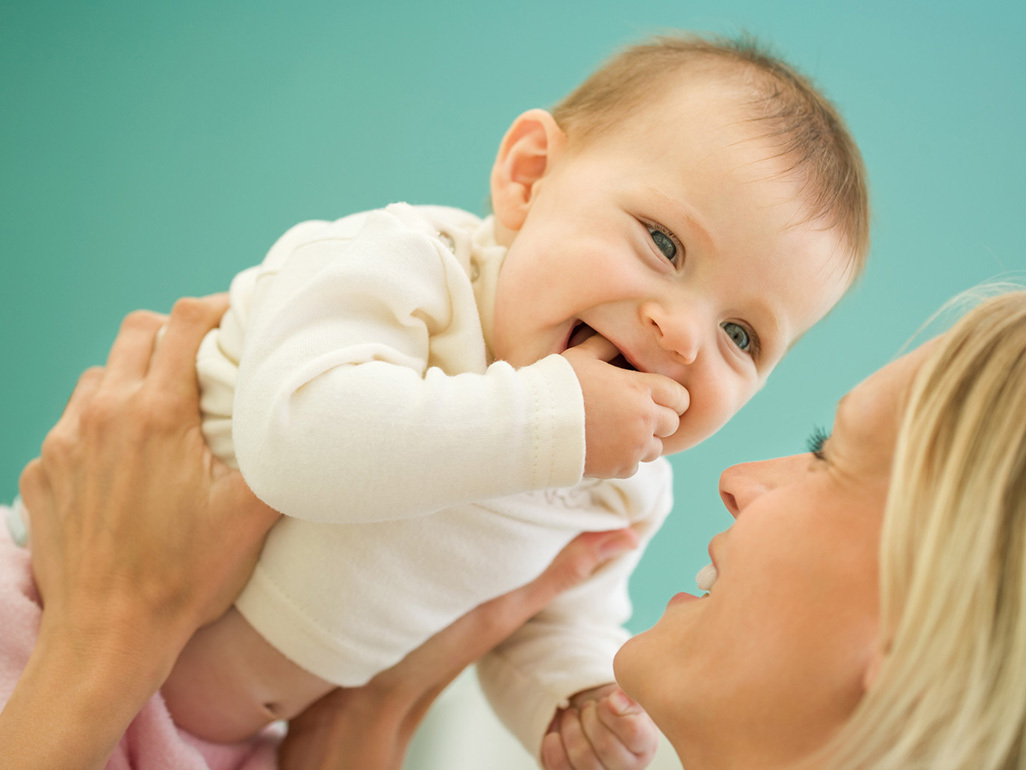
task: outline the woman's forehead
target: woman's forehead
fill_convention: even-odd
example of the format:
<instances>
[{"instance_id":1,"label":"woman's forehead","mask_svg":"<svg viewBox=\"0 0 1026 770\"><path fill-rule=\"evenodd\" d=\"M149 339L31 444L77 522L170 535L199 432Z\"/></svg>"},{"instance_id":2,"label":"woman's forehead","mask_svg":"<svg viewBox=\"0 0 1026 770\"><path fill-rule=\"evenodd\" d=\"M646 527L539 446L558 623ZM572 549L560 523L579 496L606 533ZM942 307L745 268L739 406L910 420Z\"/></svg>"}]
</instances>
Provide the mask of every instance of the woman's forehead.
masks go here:
<instances>
[{"instance_id":1,"label":"woman's forehead","mask_svg":"<svg viewBox=\"0 0 1026 770\"><path fill-rule=\"evenodd\" d=\"M885 460L889 463L910 389L916 374L934 346L935 341L931 341L889 363L864 380L841 399L838 405L833 434L834 439L856 444L867 449L871 448L877 460Z\"/></svg>"}]
</instances>

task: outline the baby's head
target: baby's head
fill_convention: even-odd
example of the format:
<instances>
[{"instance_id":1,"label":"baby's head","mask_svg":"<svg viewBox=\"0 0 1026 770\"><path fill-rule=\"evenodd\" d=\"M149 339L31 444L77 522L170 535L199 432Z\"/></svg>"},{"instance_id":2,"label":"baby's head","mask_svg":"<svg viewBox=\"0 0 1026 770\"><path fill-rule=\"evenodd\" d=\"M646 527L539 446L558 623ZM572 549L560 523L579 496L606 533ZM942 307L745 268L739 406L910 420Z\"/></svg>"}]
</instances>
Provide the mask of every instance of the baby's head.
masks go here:
<instances>
[{"instance_id":1,"label":"baby's head","mask_svg":"<svg viewBox=\"0 0 1026 770\"><path fill-rule=\"evenodd\" d=\"M575 330L584 323L620 349L622 366L669 376L687 387L692 401L675 435L663 442L668 453L688 448L715 432L758 390L792 344L837 302L862 269L868 247L868 198L860 153L835 109L807 81L783 63L746 43L715 43L694 37L662 38L624 51L595 73L551 112L531 110L516 118L502 142L492 171L491 191L498 241L510 247L497 286L492 342L495 355L520 367L566 349Z\"/></svg>"}]
</instances>

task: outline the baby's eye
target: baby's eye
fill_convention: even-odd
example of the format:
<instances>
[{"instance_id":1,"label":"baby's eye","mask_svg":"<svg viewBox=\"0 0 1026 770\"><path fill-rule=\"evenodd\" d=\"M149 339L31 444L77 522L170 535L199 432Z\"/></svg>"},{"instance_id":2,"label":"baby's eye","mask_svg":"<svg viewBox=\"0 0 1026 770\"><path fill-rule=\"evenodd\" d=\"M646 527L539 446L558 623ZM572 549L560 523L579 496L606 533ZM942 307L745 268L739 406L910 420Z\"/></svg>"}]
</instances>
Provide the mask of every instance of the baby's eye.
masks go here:
<instances>
[{"instance_id":1,"label":"baby's eye","mask_svg":"<svg viewBox=\"0 0 1026 770\"><path fill-rule=\"evenodd\" d=\"M748 352L752 346L752 340L748 332L744 327L737 323L728 321L721 324L721 328L723 328L731 340L743 351Z\"/></svg>"},{"instance_id":2,"label":"baby's eye","mask_svg":"<svg viewBox=\"0 0 1026 770\"><path fill-rule=\"evenodd\" d=\"M668 260L673 261L677 255L677 246L673 239L664 231L649 225L648 230L654 242L659 250Z\"/></svg>"}]
</instances>

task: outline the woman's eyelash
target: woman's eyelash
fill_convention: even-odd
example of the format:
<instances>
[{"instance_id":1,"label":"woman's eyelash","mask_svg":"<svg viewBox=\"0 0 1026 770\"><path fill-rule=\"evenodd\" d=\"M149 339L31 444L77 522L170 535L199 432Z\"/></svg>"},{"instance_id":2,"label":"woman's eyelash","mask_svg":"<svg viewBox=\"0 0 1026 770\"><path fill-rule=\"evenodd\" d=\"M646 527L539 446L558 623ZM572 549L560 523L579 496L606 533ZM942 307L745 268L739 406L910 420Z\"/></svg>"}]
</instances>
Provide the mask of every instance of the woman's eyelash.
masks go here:
<instances>
[{"instance_id":1,"label":"woman's eyelash","mask_svg":"<svg viewBox=\"0 0 1026 770\"><path fill-rule=\"evenodd\" d=\"M806 441L807 451L820 460L824 460L823 447L830 434L822 426L814 426Z\"/></svg>"}]
</instances>

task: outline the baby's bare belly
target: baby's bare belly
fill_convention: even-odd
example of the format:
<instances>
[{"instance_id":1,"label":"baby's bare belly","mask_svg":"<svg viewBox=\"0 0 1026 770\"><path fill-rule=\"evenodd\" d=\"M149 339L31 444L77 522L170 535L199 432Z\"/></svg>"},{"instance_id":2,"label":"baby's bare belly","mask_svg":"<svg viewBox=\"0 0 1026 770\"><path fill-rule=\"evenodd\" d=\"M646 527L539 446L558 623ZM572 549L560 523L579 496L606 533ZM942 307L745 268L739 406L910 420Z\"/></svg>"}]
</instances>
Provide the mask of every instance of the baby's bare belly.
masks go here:
<instances>
[{"instance_id":1,"label":"baby's bare belly","mask_svg":"<svg viewBox=\"0 0 1026 770\"><path fill-rule=\"evenodd\" d=\"M245 739L275 720L291 718L335 687L294 663L264 640L233 607L220 619L198 631L184 649L162 691L173 719L180 727L203 739L218 742L234 742Z\"/></svg>"}]
</instances>

